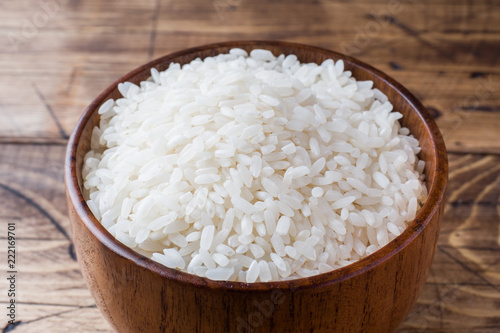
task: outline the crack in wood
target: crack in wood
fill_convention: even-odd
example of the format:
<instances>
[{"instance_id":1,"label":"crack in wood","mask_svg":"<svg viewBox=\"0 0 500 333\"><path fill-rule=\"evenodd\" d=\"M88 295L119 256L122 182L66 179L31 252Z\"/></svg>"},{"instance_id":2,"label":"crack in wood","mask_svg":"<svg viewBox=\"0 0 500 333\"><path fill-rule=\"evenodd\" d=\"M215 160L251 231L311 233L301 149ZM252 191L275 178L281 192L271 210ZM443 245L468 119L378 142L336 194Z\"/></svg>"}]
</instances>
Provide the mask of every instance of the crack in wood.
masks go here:
<instances>
[{"instance_id":1,"label":"crack in wood","mask_svg":"<svg viewBox=\"0 0 500 333\"><path fill-rule=\"evenodd\" d=\"M477 275L475 271L472 270L458 259L453 256L447 252L442 250L443 246L438 244L438 250L450 258L457 263L463 268L473 273L474 277L464 282L451 281L439 282L431 282L429 281L425 284L432 285L439 284L447 289L446 296L451 293L456 293L458 289L462 287L473 286L482 286L491 287L497 290L500 288L500 285L493 284L489 281ZM419 322L418 318L425 313L429 314L430 310L434 308L439 304L442 299L442 290L439 290L437 298L435 299L424 307L412 312L406 320L406 322L410 322L414 319ZM484 284L475 283L471 281L476 277L479 277ZM496 265L500 260L497 260L486 268L490 268ZM422 333L422 330L417 331ZM440 329L444 329L441 326Z\"/></svg>"},{"instance_id":2,"label":"crack in wood","mask_svg":"<svg viewBox=\"0 0 500 333\"><path fill-rule=\"evenodd\" d=\"M38 88L33 82L32 85L33 89L39 98L54 121L63 139L67 139L70 137L69 136L65 131L55 113L50 105L47 101L44 96Z\"/></svg>"},{"instance_id":3,"label":"crack in wood","mask_svg":"<svg viewBox=\"0 0 500 333\"><path fill-rule=\"evenodd\" d=\"M444 55L446 57L450 57L453 55L448 51L444 51L439 47L427 41L421 37L421 34L428 31L418 31L406 24L397 19L393 16L388 16L387 19L389 23L399 28L407 35L415 39L420 43L425 46L439 53Z\"/></svg>"},{"instance_id":4,"label":"crack in wood","mask_svg":"<svg viewBox=\"0 0 500 333\"><path fill-rule=\"evenodd\" d=\"M473 106L463 106L462 109L468 111L474 111L493 112L500 112L500 106L490 105L481 105L477 106L475 105Z\"/></svg>"},{"instance_id":5,"label":"crack in wood","mask_svg":"<svg viewBox=\"0 0 500 333\"><path fill-rule=\"evenodd\" d=\"M92 306L79 306L79 307L75 309L67 310L44 316L34 319L27 321L19 321L14 324L9 324L3 329L3 333L14 331L15 329L21 325L24 325L36 322L42 320L50 318L57 317L61 315L69 313L80 310L81 309L92 308L96 306L94 305L90 305Z\"/></svg>"},{"instance_id":6,"label":"crack in wood","mask_svg":"<svg viewBox=\"0 0 500 333\"><path fill-rule=\"evenodd\" d=\"M5 184L0 183L0 188L1 188L9 192L19 198L22 199L31 206L38 210L41 214L47 218L65 238L71 241L70 237L62 225L46 210L36 202L30 198L19 191Z\"/></svg>"},{"instance_id":7,"label":"crack in wood","mask_svg":"<svg viewBox=\"0 0 500 333\"><path fill-rule=\"evenodd\" d=\"M439 245L437 247L439 251L446 255L447 256L459 265L464 269L484 282L490 287L494 289L499 292L500 292L500 287L499 287L492 283L477 271L471 268L466 264L456 257L454 256L449 252L445 250L443 246ZM490 267L495 266L499 261L500 263L500 259L488 266Z\"/></svg>"},{"instance_id":8,"label":"crack in wood","mask_svg":"<svg viewBox=\"0 0 500 333\"><path fill-rule=\"evenodd\" d=\"M77 261L77 258L76 253L74 248L74 244L71 242L68 249L69 256L71 257L73 261Z\"/></svg>"},{"instance_id":9,"label":"crack in wood","mask_svg":"<svg viewBox=\"0 0 500 333\"><path fill-rule=\"evenodd\" d=\"M65 91L66 94L68 94L70 93L77 75L77 73L79 70L79 68L77 67L73 67L72 71L71 71L67 87Z\"/></svg>"}]
</instances>

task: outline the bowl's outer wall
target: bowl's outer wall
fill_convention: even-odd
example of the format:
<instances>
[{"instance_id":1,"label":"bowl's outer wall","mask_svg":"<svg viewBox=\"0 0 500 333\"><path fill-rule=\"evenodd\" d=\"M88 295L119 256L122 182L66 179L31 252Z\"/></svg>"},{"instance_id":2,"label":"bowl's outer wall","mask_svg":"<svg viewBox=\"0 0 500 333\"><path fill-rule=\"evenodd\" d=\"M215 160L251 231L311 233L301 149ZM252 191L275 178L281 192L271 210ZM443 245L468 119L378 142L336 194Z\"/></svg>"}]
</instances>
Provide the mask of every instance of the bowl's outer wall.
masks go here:
<instances>
[{"instance_id":1,"label":"bowl's outer wall","mask_svg":"<svg viewBox=\"0 0 500 333\"><path fill-rule=\"evenodd\" d=\"M99 308L116 331L121 333L152 332L350 332L377 332L384 333L393 331L406 316L414 303L427 277L438 235L438 227L442 209L429 221L433 228L425 228L415 240L390 259L371 269L344 281L308 288L254 292L194 288L189 285L166 279L111 251L91 233L80 220L75 209L70 208L75 246L82 272Z\"/></svg>"},{"instance_id":2,"label":"bowl's outer wall","mask_svg":"<svg viewBox=\"0 0 500 333\"><path fill-rule=\"evenodd\" d=\"M428 201L405 233L387 246L391 251L382 256L384 249L358 263L335 272L324 274L298 283L290 282L275 283L273 288L241 284L237 287L229 283L224 287L217 286L215 282L200 278L186 278L187 274L168 269L159 269L157 264L139 255L130 260L130 253L111 239L85 206L80 190L74 183L81 184L81 169L84 154L88 151L91 130L98 122L97 108L106 99L119 97L115 83L92 103L77 127L77 135L69 142L77 147L73 157L69 146L66 167L68 207L76 253L84 276L100 310L117 332L328 332L391 332L404 320L417 298L426 280L436 247L443 210L443 197L447 176L446 152L436 125L418 101L403 88L376 70L370 74L355 60L343 56L346 68L359 80L371 79L376 87L386 93L396 109L404 115L402 122L419 140L422 147L421 158L426 161L426 174L428 187L439 186L439 195ZM128 74L127 80L137 83L149 77L149 68L165 69L171 61L186 63L197 57L204 57L226 52L235 46L250 50L258 46L271 50L276 54L295 53L302 62L320 62L329 58L338 59L341 55L316 48L278 42L234 42L198 48L195 52L179 53L159 59Z\"/></svg>"}]
</instances>

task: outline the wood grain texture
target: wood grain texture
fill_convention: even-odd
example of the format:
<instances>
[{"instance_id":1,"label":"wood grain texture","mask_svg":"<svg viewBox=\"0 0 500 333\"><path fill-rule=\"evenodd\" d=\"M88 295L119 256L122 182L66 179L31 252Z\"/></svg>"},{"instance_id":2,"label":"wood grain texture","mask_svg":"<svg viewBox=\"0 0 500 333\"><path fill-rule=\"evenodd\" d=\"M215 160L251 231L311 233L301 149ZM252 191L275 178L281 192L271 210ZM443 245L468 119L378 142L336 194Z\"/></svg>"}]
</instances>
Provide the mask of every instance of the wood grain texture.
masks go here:
<instances>
[{"instance_id":1,"label":"wood grain texture","mask_svg":"<svg viewBox=\"0 0 500 333\"><path fill-rule=\"evenodd\" d=\"M68 136L82 111L101 90L117 78L146 61L177 50L218 41L249 39L285 39L349 53L395 77L419 97L426 106L434 110L450 152L500 153L500 145L496 129L500 127L500 76L499 67L500 35L496 22L500 20L499 3L494 1L420 1L399 0L399 6L390 5L395 1L266 1L262 0L148 1L134 0L123 2L60 0L21 0L2 3L4 10L0 11L0 29L5 47L0 50L0 142L10 142L28 137L34 141L51 142ZM59 7L50 11L46 22L37 20L44 12L45 2L58 3Z\"/></svg>"},{"instance_id":2,"label":"wood grain texture","mask_svg":"<svg viewBox=\"0 0 500 333\"><path fill-rule=\"evenodd\" d=\"M412 91L433 113L443 133L449 151L460 153L450 155L449 203L447 207L438 249L430 276L418 302L399 332L496 332L500 330L499 297L499 204L500 174L496 168L499 163L500 93L499 49L500 45L500 3L489 0L401 1L401 10L387 15L389 1L379 0L326 1L198 0L189 1L157 0L152 1L54 0L61 5L52 11L49 19L26 38L22 35L24 25L43 13L42 4L51 0L0 1L0 142L0 183L10 186L0 188L0 220L2 225L16 220L22 246L19 319L24 322L12 332L111 332L88 292L71 256L69 241L61 230L69 234L62 179L63 146L82 111L98 93L118 77L146 61L174 51L211 42L240 39L280 39L316 45L339 51L348 46L354 46L353 55L391 75ZM13 48L9 33L23 37L18 49ZM5 280L0 278L0 305L5 303ZM5 230L1 228L0 245L5 243ZM69 306L76 311L61 314Z\"/></svg>"},{"instance_id":3,"label":"wood grain texture","mask_svg":"<svg viewBox=\"0 0 500 333\"><path fill-rule=\"evenodd\" d=\"M494 333L500 329L500 317L498 304L500 297L500 245L499 241L500 213L497 207L500 197L499 186L492 185L500 182L500 156L450 154L448 198L437 250L427 283L409 316L397 332L467 333L471 332ZM62 169L52 171L33 167L47 164L51 161L62 161L64 157L64 147L55 145L45 147L41 153L39 145L3 145L0 154L0 183L15 186L25 195L34 192L42 194L46 201L39 195L32 204L2 189L0 195L2 206L1 222L16 221L22 245L20 267L20 307L19 318L22 323L11 332L67 332L72 330L83 333L102 332L113 332L97 308L69 252L69 244L62 233L57 230L49 218L36 207L44 204L51 216L57 211L65 211L64 184L58 178L62 177ZM55 249L54 253L46 251L34 258L32 254L42 247ZM69 221L61 220L62 229L69 233ZM37 181L23 182L27 172ZM67 310L75 310L67 315L57 314ZM5 289L3 278L0 282L1 291ZM5 303L5 295L1 295L0 302ZM458 235L462 243L454 242ZM0 237L5 237L3 229ZM0 252L6 253L1 247Z\"/></svg>"}]
</instances>

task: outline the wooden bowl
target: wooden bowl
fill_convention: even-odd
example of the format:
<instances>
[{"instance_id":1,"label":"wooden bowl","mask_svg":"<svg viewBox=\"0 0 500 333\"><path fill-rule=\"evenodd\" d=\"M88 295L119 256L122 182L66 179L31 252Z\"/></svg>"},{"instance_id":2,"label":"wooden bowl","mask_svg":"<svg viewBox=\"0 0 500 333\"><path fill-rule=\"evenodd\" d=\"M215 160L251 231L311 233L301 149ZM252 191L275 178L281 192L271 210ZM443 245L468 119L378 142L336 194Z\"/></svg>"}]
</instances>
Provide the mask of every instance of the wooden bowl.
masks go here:
<instances>
[{"instance_id":1,"label":"wooden bowl","mask_svg":"<svg viewBox=\"0 0 500 333\"><path fill-rule=\"evenodd\" d=\"M445 146L435 122L420 102L400 84L385 74L353 58L324 49L292 43L269 41L241 41L207 45L170 54L137 68L111 85L90 104L79 121L69 141L66 157L65 174L68 207L75 250L86 282L104 316L117 332L354 332L392 332L405 319L425 282L435 252L443 209L448 170ZM249 51L257 47L271 50L275 55L295 53L301 62L321 62L328 58L344 60L346 70L350 70L358 80L373 80L375 87L384 92L397 110L403 114L402 122L420 142L422 149L420 156L427 163L425 172L429 196L414 220L403 233L383 248L358 262L325 274L288 281L249 284L245 283L214 281L165 267L133 251L115 239L95 218L85 203L81 188L82 181L81 172L83 155L88 151L92 128L99 122L98 107L107 100L119 98L118 83L126 81L137 83L149 77L151 66L164 71L171 62L187 63L198 57L202 58L228 52L234 46Z\"/></svg>"}]
</instances>

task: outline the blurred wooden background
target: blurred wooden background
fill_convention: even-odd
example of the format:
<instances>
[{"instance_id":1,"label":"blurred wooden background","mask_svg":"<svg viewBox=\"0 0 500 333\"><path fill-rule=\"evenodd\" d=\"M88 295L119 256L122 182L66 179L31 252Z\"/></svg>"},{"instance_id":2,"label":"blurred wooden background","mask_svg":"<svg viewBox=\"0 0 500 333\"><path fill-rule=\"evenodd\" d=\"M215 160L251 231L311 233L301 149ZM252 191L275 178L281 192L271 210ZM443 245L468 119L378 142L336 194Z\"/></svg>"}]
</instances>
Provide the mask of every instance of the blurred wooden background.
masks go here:
<instances>
[{"instance_id":1,"label":"blurred wooden background","mask_svg":"<svg viewBox=\"0 0 500 333\"><path fill-rule=\"evenodd\" d=\"M448 202L435 261L427 283L416 306L398 332L500 332L500 2L483 0L373 0L312 1L258 0L130 0L126 1L84 0L0 0L0 205L2 270L7 271L6 235L8 222L15 222L18 242L18 326L8 326L4 310L0 312L3 332L111 332L85 286L72 249L65 203L63 177L63 156L67 139L81 113L94 97L115 79L147 61L174 51L211 42L241 39L274 39L306 43L350 54L388 73L412 91L434 115L442 131L449 151L450 175ZM5 309L7 280L0 277L0 306Z\"/></svg>"}]
</instances>

